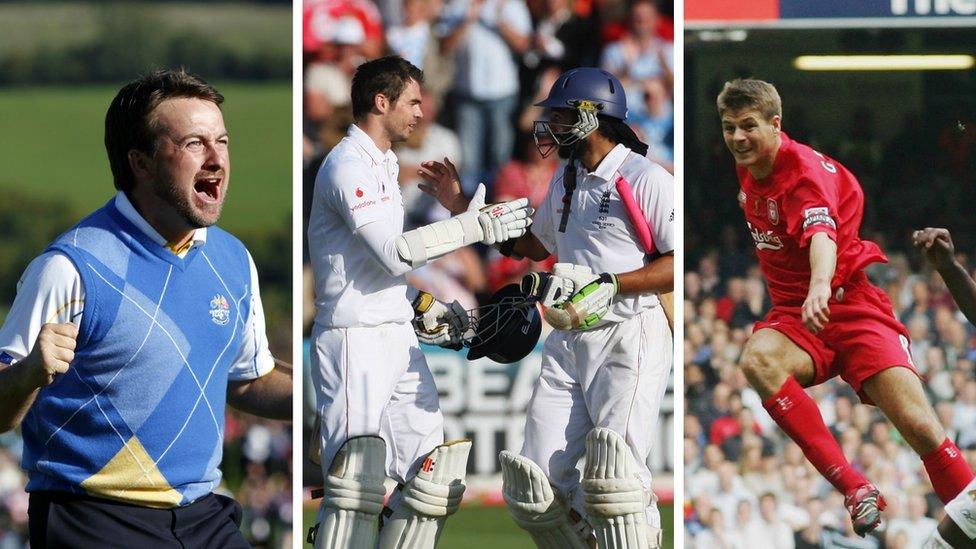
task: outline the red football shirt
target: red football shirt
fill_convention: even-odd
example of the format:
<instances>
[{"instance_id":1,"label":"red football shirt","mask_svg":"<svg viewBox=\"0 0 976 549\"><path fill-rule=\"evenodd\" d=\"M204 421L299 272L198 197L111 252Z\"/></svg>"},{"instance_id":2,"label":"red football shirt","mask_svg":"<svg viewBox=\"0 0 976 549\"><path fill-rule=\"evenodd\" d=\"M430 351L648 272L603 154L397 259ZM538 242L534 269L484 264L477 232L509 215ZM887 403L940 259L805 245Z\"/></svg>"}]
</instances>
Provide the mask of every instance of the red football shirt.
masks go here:
<instances>
[{"instance_id":1,"label":"red football shirt","mask_svg":"<svg viewBox=\"0 0 976 549\"><path fill-rule=\"evenodd\" d=\"M872 263L888 261L878 244L858 238L863 215L864 193L855 176L839 163L781 133L782 143L775 159L772 173L762 180L755 179L746 168L737 167L740 189L738 201L743 210L757 250L757 255L774 305L801 306L807 295L811 273L808 245L816 232L826 232L837 243L837 266L830 288L841 286L850 276Z\"/></svg>"}]
</instances>

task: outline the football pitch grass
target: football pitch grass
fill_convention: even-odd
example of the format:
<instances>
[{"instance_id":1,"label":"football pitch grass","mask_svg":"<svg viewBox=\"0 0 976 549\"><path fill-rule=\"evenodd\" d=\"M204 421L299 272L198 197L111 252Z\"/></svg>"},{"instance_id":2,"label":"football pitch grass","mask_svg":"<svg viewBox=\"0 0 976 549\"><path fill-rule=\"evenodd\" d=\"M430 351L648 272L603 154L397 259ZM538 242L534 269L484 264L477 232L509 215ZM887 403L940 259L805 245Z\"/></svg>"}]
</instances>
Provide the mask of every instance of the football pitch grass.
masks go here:
<instances>
[{"instance_id":1,"label":"football pitch grass","mask_svg":"<svg viewBox=\"0 0 976 549\"><path fill-rule=\"evenodd\" d=\"M449 519L438 545L438 549L534 549L535 547L528 535L516 526L509 516L506 508L497 506L481 506L469 505L463 507ZM665 524L663 548L673 548L673 517L674 509L672 505L661 505L662 524ZM303 541L308 528L315 521L315 509L306 508L304 514Z\"/></svg>"},{"instance_id":2,"label":"football pitch grass","mask_svg":"<svg viewBox=\"0 0 976 549\"><path fill-rule=\"evenodd\" d=\"M97 86L0 88L0 108L3 129L0 133L0 187L68 201L79 215L84 215L105 203L115 193L103 141L105 111L122 82L117 86ZM232 169L229 192L220 225L232 232L253 232L262 228L282 226L292 210L292 99L290 83L213 83L225 97L223 112L230 139Z\"/></svg>"}]
</instances>

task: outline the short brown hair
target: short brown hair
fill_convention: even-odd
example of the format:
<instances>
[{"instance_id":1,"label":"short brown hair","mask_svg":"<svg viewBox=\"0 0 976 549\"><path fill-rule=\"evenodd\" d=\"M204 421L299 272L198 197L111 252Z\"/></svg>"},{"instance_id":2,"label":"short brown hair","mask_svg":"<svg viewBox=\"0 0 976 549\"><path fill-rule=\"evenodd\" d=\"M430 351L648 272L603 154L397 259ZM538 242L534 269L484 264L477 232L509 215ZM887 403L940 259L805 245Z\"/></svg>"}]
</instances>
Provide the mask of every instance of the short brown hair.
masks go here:
<instances>
[{"instance_id":1,"label":"short brown hair","mask_svg":"<svg viewBox=\"0 0 976 549\"><path fill-rule=\"evenodd\" d=\"M200 78L180 69L153 71L125 85L112 101L105 118L105 144L116 189L126 192L133 188L135 181L128 159L129 150L138 150L151 155L155 150L156 127L153 112L163 101L173 98L194 98L212 102L219 107L225 99L218 91Z\"/></svg>"},{"instance_id":2,"label":"short brown hair","mask_svg":"<svg viewBox=\"0 0 976 549\"><path fill-rule=\"evenodd\" d=\"M773 85L765 81L754 79L736 79L725 83L724 87L717 99L717 105L720 116L724 115L726 111L740 111L744 109L757 109L766 120L770 120L775 116L782 116L782 108L780 96Z\"/></svg>"},{"instance_id":3,"label":"short brown hair","mask_svg":"<svg viewBox=\"0 0 976 549\"><path fill-rule=\"evenodd\" d=\"M423 72L409 62L398 56L386 56L363 64L358 67L352 81L351 101L354 119L359 120L373 109L375 96L382 93L392 104L398 99L411 78L421 84L424 79Z\"/></svg>"}]
</instances>

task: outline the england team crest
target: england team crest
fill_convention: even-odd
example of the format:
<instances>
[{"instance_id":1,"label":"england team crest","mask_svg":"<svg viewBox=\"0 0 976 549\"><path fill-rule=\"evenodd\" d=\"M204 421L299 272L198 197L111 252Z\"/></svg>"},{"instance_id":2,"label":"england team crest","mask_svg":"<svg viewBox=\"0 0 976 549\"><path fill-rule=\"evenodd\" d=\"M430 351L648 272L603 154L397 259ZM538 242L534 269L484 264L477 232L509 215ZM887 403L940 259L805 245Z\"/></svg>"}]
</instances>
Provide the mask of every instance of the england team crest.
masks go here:
<instances>
[{"instance_id":1,"label":"england team crest","mask_svg":"<svg viewBox=\"0 0 976 549\"><path fill-rule=\"evenodd\" d=\"M219 326L224 326L229 322L230 312L230 307L226 298L219 294L210 299L210 312L212 321Z\"/></svg>"},{"instance_id":2,"label":"england team crest","mask_svg":"<svg viewBox=\"0 0 976 549\"><path fill-rule=\"evenodd\" d=\"M767 201L767 215L769 220L773 225L777 225L780 219L777 204L775 200L770 197Z\"/></svg>"}]
</instances>

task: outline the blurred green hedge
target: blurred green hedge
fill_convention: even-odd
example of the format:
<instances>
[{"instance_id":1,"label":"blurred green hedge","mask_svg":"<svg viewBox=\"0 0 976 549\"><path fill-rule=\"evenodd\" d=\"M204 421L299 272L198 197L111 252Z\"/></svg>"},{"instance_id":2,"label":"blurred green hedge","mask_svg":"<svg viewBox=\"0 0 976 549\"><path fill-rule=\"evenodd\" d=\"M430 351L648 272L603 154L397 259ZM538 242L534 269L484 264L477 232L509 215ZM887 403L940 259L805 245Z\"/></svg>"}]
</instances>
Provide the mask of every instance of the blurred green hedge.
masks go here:
<instances>
[{"instance_id":1,"label":"blurred green hedge","mask_svg":"<svg viewBox=\"0 0 976 549\"><path fill-rule=\"evenodd\" d=\"M6 37L0 49L0 85L124 81L153 67L192 66L194 72L215 79L255 80L278 80L291 78L291 6L262 3L155 2L138 2L9 4L0 2L0 35Z\"/></svg>"}]
</instances>

